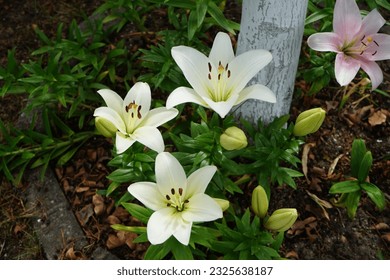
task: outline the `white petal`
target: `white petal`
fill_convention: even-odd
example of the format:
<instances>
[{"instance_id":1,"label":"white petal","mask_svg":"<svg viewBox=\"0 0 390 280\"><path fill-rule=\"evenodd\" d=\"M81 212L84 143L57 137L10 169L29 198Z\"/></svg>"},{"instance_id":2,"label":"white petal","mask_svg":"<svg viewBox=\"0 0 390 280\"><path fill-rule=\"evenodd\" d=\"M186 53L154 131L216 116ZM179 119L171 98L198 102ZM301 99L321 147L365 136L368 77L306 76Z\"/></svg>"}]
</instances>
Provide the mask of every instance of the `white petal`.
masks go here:
<instances>
[{"instance_id":1,"label":"white petal","mask_svg":"<svg viewBox=\"0 0 390 280\"><path fill-rule=\"evenodd\" d=\"M158 190L156 183L150 182L139 182L131 184L128 188L128 192L147 207L155 211L166 207L165 197L163 197L161 193Z\"/></svg>"},{"instance_id":2,"label":"white petal","mask_svg":"<svg viewBox=\"0 0 390 280\"><path fill-rule=\"evenodd\" d=\"M237 105L247 100L248 99L254 99L264 101L271 103L275 103L276 101L276 97L274 93L267 87L263 85L259 84L254 84L256 85L253 85L243 89L239 94L239 98L237 100L235 105Z\"/></svg>"},{"instance_id":3,"label":"white petal","mask_svg":"<svg viewBox=\"0 0 390 280\"><path fill-rule=\"evenodd\" d=\"M221 207L209 196L205 194L197 194L190 198L186 209L182 212L182 216L184 220L194 222L201 222L212 221L222 217L223 215Z\"/></svg>"},{"instance_id":4,"label":"white petal","mask_svg":"<svg viewBox=\"0 0 390 280\"><path fill-rule=\"evenodd\" d=\"M147 225L147 233L148 239L151 244L160 244L164 242L172 235L179 223L177 220L178 218L182 219L176 213L175 209L171 207L165 207L160 210L153 213L149 219Z\"/></svg>"},{"instance_id":5,"label":"white petal","mask_svg":"<svg viewBox=\"0 0 390 280\"><path fill-rule=\"evenodd\" d=\"M186 198L189 198L198 193L204 193L207 187L215 173L217 169L215 166L205 166L195 171L188 177L187 181L187 185Z\"/></svg>"},{"instance_id":6,"label":"white petal","mask_svg":"<svg viewBox=\"0 0 390 280\"><path fill-rule=\"evenodd\" d=\"M131 146L135 141L135 140L129 137L127 137L121 133L119 132L118 131L116 135L115 146L118 154L120 154L124 152L129 148L131 147Z\"/></svg>"},{"instance_id":7,"label":"white petal","mask_svg":"<svg viewBox=\"0 0 390 280\"><path fill-rule=\"evenodd\" d=\"M213 43L212 48L209 55L209 58L215 66L218 66L220 61L224 66L228 63L233 60L235 56L234 53L232 45L231 40L228 34L223 32L219 32L216 36Z\"/></svg>"},{"instance_id":8,"label":"white petal","mask_svg":"<svg viewBox=\"0 0 390 280\"><path fill-rule=\"evenodd\" d=\"M157 127L169 121L174 118L178 115L178 110L174 108L170 109L168 109L164 107L160 107L154 109L150 111L147 115L142 121L140 125L143 126L148 126Z\"/></svg>"},{"instance_id":9,"label":"white petal","mask_svg":"<svg viewBox=\"0 0 390 280\"><path fill-rule=\"evenodd\" d=\"M339 52L340 47L343 45L342 39L340 38L338 34L331 32L325 32L321 33L317 33L310 36L309 37L307 41L309 47L314 50L319 51L326 51Z\"/></svg>"},{"instance_id":10,"label":"white petal","mask_svg":"<svg viewBox=\"0 0 390 280\"><path fill-rule=\"evenodd\" d=\"M171 52L174 59L182 71L185 77L190 84L197 93L202 96L208 96L207 89L210 84L208 78L208 65L209 59L203 54L197 50L190 47L182 46L178 46L172 48Z\"/></svg>"},{"instance_id":11,"label":"white petal","mask_svg":"<svg viewBox=\"0 0 390 280\"><path fill-rule=\"evenodd\" d=\"M123 101L123 99L115 92L111 90L107 89L103 89L98 91L98 93L101 95L105 102L107 106L108 107L119 113L120 112L122 111Z\"/></svg>"},{"instance_id":12,"label":"white petal","mask_svg":"<svg viewBox=\"0 0 390 280\"><path fill-rule=\"evenodd\" d=\"M231 72L231 76L228 80L227 88L232 89L231 95L238 94L257 73L273 59L271 53L265 50L251 50L238 56L229 63L229 68Z\"/></svg>"},{"instance_id":13,"label":"white petal","mask_svg":"<svg viewBox=\"0 0 390 280\"><path fill-rule=\"evenodd\" d=\"M94 112L94 117L100 117L105 119L111 122L117 129L123 133L126 133L126 127L121 116L118 113L118 112L108 107L98 107L100 108L96 108Z\"/></svg>"},{"instance_id":14,"label":"white petal","mask_svg":"<svg viewBox=\"0 0 390 280\"><path fill-rule=\"evenodd\" d=\"M347 85L353 80L357 73L360 68L360 63L356 60L343 54L344 53L340 53L336 55L335 68L335 73L336 79L341 86L343 86Z\"/></svg>"},{"instance_id":15,"label":"white petal","mask_svg":"<svg viewBox=\"0 0 390 280\"><path fill-rule=\"evenodd\" d=\"M185 196L186 187L187 183L186 175L183 168L175 157L169 153L165 152L157 154L155 165L156 180L158 188L163 195L170 194L172 188L176 189L176 192L179 188L183 188L184 194L184 198Z\"/></svg>"},{"instance_id":16,"label":"white petal","mask_svg":"<svg viewBox=\"0 0 390 280\"><path fill-rule=\"evenodd\" d=\"M159 153L163 151L165 147L164 146L164 142L161 133L157 128L149 126L144 126L136 129L131 135L132 138L137 141L149 148Z\"/></svg>"},{"instance_id":17,"label":"white petal","mask_svg":"<svg viewBox=\"0 0 390 280\"><path fill-rule=\"evenodd\" d=\"M182 244L187 246L189 242L191 233L192 226L192 222L188 222L184 220L181 217L180 223L178 223L174 233L173 234L174 237Z\"/></svg>"},{"instance_id":18,"label":"white petal","mask_svg":"<svg viewBox=\"0 0 390 280\"><path fill-rule=\"evenodd\" d=\"M146 116L150 109L151 101L151 92L150 88L148 84L143 82L138 82L133 85L133 86L129 91L126 96L124 100L124 106L128 105L132 102L135 102L136 104L141 106L140 112L142 116ZM125 106L124 108L121 110L125 110Z\"/></svg>"},{"instance_id":19,"label":"white petal","mask_svg":"<svg viewBox=\"0 0 390 280\"><path fill-rule=\"evenodd\" d=\"M237 93L236 95L232 96L226 101L215 102L212 100L208 98L204 98L204 99L208 105L208 107L212 109L217 113L219 114L221 118L224 118L230 111L236 102L239 97Z\"/></svg>"},{"instance_id":20,"label":"white petal","mask_svg":"<svg viewBox=\"0 0 390 280\"><path fill-rule=\"evenodd\" d=\"M172 108L177 105L189 102L195 103L201 105L205 107L208 107L207 103L196 93L193 89L185 87L180 87L176 89L168 96L166 103L167 108Z\"/></svg>"}]
</instances>

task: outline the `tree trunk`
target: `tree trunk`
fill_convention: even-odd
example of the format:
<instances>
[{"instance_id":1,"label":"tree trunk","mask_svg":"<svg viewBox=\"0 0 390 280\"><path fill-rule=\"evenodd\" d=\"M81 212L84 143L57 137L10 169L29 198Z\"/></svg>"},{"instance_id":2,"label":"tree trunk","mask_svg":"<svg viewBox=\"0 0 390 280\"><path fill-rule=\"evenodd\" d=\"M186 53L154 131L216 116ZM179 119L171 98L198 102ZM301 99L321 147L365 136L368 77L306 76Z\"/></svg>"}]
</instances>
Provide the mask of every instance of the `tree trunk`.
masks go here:
<instances>
[{"instance_id":1,"label":"tree trunk","mask_svg":"<svg viewBox=\"0 0 390 280\"><path fill-rule=\"evenodd\" d=\"M300 53L308 0L243 0L242 15L240 31L238 38L237 55L252 49L265 49L271 52L273 56L272 61L255 76L248 84L262 84L268 86L276 95L277 100L275 104L254 100L249 100L233 110L236 118L243 118L255 124L260 116L264 123L270 123L275 117L287 114L289 113Z\"/></svg>"}]
</instances>

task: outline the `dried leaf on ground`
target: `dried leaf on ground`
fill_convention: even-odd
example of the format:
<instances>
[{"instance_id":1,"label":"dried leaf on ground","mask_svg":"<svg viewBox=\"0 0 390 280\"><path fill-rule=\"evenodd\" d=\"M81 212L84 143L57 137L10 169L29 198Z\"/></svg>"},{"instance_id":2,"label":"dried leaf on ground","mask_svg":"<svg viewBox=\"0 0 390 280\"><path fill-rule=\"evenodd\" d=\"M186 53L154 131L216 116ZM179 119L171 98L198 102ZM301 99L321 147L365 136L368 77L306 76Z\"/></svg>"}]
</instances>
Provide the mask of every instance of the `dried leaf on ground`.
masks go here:
<instances>
[{"instance_id":1,"label":"dried leaf on ground","mask_svg":"<svg viewBox=\"0 0 390 280\"><path fill-rule=\"evenodd\" d=\"M94 206L94 211L98 216L105 212L105 206L104 199L101 195L97 194L95 194L92 198L92 202Z\"/></svg>"},{"instance_id":2,"label":"dried leaf on ground","mask_svg":"<svg viewBox=\"0 0 390 280\"><path fill-rule=\"evenodd\" d=\"M380 125L386 122L387 116L390 113L386 110L382 109L378 111L377 111L372 114L371 115L368 119L369 124L372 126Z\"/></svg>"},{"instance_id":3,"label":"dried leaf on ground","mask_svg":"<svg viewBox=\"0 0 390 280\"><path fill-rule=\"evenodd\" d=\"M328 220L330 220L329 215L325 208L333 208L333 206L328 201L321 199L317 196L314 194L313 194L306 190L307 193L312 200L322 209L322 213L324 217Z\"/></svg>"},{"instance_id":4,"label":"dried leaf on ground","mask_svg":"<svg viewBox=\"0 0 390 280\"><path fill-rule=\"evenodd\" d=\"M339 160L345 155L342 154L338 156L333 160L333 161L328 170L328 172L327 177L330 178L332 176L335 169L337 165Z\"/></svg>"},{"instance_id":5,"label":"dried leaf on ground","mask_svg":"<svg viewBox=\"0 0 390 280\"><path fill-rule=\"evenodd\" d=\"M308 164L308 155L310 151L311 148L315 146L315 143L308 143L304 145L302 153L302 170L308 183L310 184L310 181L307 175L308 171L307 162Z\"/></svg>"}]
</instances>

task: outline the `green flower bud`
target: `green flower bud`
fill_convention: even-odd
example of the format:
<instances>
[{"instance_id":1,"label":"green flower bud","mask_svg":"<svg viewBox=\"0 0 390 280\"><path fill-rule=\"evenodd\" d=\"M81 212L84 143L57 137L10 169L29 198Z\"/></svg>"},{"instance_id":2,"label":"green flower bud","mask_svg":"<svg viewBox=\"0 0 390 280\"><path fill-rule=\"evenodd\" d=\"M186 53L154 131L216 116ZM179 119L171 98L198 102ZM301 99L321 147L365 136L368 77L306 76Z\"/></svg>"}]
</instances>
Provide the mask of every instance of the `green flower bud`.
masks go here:
<instances>
[{"instance_id":1,"label":"green flower bud","mask_svg":"<svg viewBox=\"0 0 390 280\"><path fill-rule=\"evenodd\" d=\"M266 216L268 209L269 203L266 192L265 191L263 187L259 185L253 190L252 195L252 209L253 211L258 217L263 218Z\"/></svg>"},{"instance_id":2,"label":"green flower bud","mask_svg":"<svg viewBox=\"0 0 390 280\"><path fill-rule=\"evenodd\" d=\"M221 207L222 211L225 211L229 208L230 204L228 200L217 198L213 198L214 201Z\"/></svg>"},{"instance_id":3,"label":"green flower bud","mask_svg":"<svg viewBox=\"0 0 390 280\"><path fill-rule=\"evenodd\" d=\"M265 222L264 227L269 230L274 231L281 232L285 231L291 227L295 222L298 216L298 211L294 208L282 208L273 212L269 219Z\"/></svg>"},{"instance_id":4,"label":"green flower bud","mask_svg":"<svg viewBox=\"0 0 390 280\"><path fill-rule=\"evenodd\" d=\"M101 117L96 117L95 120L95 125L99 133L106 137L114 137L117 131L117 128L109 121L108 120Z\"/></svg>"},{"instance_id":5,"label":"green flower bud","mask_svg":"<svg viewBox=\"0 0 390 280\"><path fill-rule=\"evenodd\" d=\"M248 143L247 138L245 134L240 128L236 127L232 126L234 127L230 127L224 131L224 132L220 137L220 142L222 147L227 150L238 150L246 147Z\"/></svg>"},{"instance_id":6,"label":"green flower bud","mask_svg":"<svg viewBox=\"0 0 390 280\"><path fill-rule=\"evenodd\" d=\"M296 136L304 136L308 134L316 132L322 124L325 118L326 112L321 108L312 108L314 109L307 110L298 115L298 116L296 120L294 128L293 133Z\"/></svg>"}]
</instances>

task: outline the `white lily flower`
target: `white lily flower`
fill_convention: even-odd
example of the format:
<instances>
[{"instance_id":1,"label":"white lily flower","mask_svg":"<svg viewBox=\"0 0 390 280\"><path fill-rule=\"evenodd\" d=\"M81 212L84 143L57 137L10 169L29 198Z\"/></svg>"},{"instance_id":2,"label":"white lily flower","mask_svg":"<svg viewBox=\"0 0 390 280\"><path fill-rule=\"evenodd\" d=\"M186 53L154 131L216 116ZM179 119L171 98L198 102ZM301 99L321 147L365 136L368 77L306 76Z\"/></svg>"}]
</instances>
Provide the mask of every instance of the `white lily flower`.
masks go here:
<instances>
[{"instance_id":1,"label":"white lily flower","mask_svg":"<svg viewBox=\"0 0 390 280\"><path fill-rule=\"evenodd\" d=\"M151 244L160 244L164 242L172 235L180 242L185 245L189 243L192 225L193 222L199 222L212 221L222 217L222 209L214 199L204 193L216 170L216 166L206 166L201 168L194 172L187 178L183 168L175 157L165 151L157 155L155 165L156 179L156 183L148 182L139 182L131 184L127 189L130 193L147 207L155 211L151 216L147 224L147 236Z\"/></svg>"},{"instance_id":2,"label":"white lily flower","mask_svg":"<svg viewBox=\"0 0 390 280\"><path fill-rule=\"evenodd\" d=\"M133 143L137 141L151 149L161 153L164 149L164 142L161 133L157 127L176 117L178 113L178 109L169 109L162 107L150 110L151 100L151 91L148 83L137 82L128 92L124 100L114 91L107 89L103 89L98 91L106 103L107 107L100 107L95 110L94 116L102 118L112 123L117 129L116 136L116 146L118 154L126 151Z\"/></svg>"},{"instance_id":3,"label":"white lily flower","mask_svg":"<svg viewBox=\"0 0 390 280\"><path fill-rule=\"evenodd\" d=\"M265 66L273 59L271 53L265 50L251 50L235 57L231 41L229 35L219 31L214 41L209 57L193 48L185 46L181 46L173 47L171 51L173 57L175 61L181 69L185 77L193 88L181 87L174 90L167 99L167 108L171 108L179 104L188 102L192 102L214 110L223 118L228 114L232 107L239 104L248 99L255 99L273 103L277 102L275 95L267 86L257 84L244 88L250 80Z\"/></svg>"}]
</instances>

